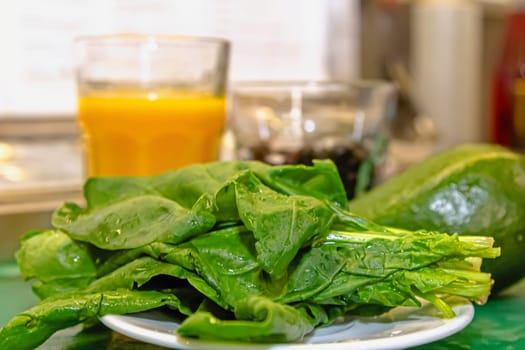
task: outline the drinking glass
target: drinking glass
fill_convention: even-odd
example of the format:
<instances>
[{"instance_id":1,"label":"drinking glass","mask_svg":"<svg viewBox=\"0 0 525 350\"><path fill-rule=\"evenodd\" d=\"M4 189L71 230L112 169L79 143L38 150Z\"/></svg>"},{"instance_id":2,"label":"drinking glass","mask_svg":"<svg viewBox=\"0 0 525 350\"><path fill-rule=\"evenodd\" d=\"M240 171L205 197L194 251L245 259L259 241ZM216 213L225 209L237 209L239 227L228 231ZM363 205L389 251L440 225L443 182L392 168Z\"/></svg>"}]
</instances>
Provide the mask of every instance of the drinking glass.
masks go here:
<instances>
[{"instance_id":1,"label":"drinking glass","mask_svg":"<svg viewBox=\"0 0 525 350\"><path fill-rule=\"evenodd\" d=\"M149 175L195 163L217 160L226 117L225 96L229 56L229 43L224 39L166 35L132 34L115 34L77 38L76 43L77 62L76 75L78 98L78 119L82 132L85 146L86 176L112 176Z\"/></svg>"}]
</instances>

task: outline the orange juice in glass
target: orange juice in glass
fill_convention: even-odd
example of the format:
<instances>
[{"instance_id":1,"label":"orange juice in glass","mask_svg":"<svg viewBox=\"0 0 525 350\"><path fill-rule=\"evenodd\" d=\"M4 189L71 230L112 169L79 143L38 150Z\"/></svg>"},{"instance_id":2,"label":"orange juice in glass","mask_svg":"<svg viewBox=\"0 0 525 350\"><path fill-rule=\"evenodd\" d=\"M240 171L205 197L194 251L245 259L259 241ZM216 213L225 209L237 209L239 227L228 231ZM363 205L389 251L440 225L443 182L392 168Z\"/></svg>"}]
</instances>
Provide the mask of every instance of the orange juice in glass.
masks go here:
<instances>
[{"instance_id":1,"label":"orange juice in glass","mask_svg":"<svg viewBox=\"0 0 525 350\"><path fill-rule=\"evenodd\" d=\"M87 176L98 176L150 175L190 164L212 161L218 158L220 143L225 122L225 91L229 46L227 42L221 39L166 36L136 35L113 35L82 38L77 41L79 60L77 71L78 101L78 118L84 138Z\"/></svg>"}]
</instances>

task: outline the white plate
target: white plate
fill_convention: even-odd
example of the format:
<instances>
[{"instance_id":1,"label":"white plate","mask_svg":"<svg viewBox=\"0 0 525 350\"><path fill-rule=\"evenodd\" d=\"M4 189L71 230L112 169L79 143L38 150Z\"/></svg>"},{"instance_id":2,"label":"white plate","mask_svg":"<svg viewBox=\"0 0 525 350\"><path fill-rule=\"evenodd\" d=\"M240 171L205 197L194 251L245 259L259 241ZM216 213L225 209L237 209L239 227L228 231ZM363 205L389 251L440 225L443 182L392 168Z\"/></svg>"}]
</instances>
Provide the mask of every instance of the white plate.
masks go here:
<instances>
[{"instance_id":1,"label":"white plate","mask_svg":"<svg viewBox=\"0 0 525 350\"><path fill-rule=\"evenodd\" d=\"M115 331L132 338L149 343L170 348L184 349L231 350L329 350L358 349L377 350L400 349L428 343L447 337L461 330L470 323L474 315L474 309L471 303L464 299L457 298L452 301L447 301L452 304L457 317L449 319L438 318L435 307L426 303L420 308L398 307L379 317L357 317L341 321L328 327L317 329L300 343L276 344L217 342L182 337L174 333L179 324L165 312L156 310L126 315L106 315L100 319L106 326Z\"/></svg>"}]
</instances>

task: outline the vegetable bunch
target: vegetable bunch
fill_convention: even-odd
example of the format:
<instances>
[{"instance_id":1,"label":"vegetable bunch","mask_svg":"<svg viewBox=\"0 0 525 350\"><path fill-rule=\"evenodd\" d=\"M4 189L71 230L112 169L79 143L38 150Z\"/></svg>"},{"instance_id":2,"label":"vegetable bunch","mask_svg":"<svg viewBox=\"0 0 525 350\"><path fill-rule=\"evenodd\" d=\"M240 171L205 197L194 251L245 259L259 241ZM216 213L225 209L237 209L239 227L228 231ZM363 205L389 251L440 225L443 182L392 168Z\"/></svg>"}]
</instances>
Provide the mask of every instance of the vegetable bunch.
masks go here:
<instances>
[{"instance_id":1,"label":"vegetable bunch","mask_svg":"<svg viewBox=\"0 0 525 350\"><path fill-rule=\"evenodd\" d=\"M381 226L348 212L346 196L336 168L330 161L316 161L313 166L271 166L256 162L221 162L195 165L150 177L105 177L89 179L84 185L85 207L67 202L53 214L54 230L31 231L23 236L16 256L23 278L33 280L33 290L42 299L39 304L14 318L0 330L0 348L32 348L43 342L57 330L95 319L106 314L123 314L163 307L184 318L177 332L183 336L242 341L271 342L297 342L314 329L329 324L342 315L376 315L398 306L419 306L421 298L432 302L446 318L455 315L442 296L457 295L482 303L490 292L492 281L489 274L480 272L481 259L499 256L491 237L478 237L419 231L413 232Z\"/></svg>"}]
</instances>

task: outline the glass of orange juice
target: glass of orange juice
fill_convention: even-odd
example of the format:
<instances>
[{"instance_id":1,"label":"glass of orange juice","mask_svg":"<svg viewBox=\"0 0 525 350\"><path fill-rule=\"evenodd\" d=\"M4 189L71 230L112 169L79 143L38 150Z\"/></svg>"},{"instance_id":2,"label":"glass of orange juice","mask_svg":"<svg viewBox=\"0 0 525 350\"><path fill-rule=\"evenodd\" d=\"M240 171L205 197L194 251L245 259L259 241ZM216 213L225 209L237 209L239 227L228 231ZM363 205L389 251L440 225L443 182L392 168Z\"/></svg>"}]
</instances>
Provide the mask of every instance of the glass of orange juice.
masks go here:
<instances>
[{"instance_id":1,"label":"glass of orange juice","mask_svg":"<svg viewBox=\"0 0 525 350\"><path fill-rule=\"evenodd\" d=\"M194 163L208 162L218 159L220 145L226 117L225 96L229 56L229 42L223 39L166 35L131 34L98 35L76 39L77 60L76 75L78 98L78 118L85 144L86 176L111 176L150 175Z\"/></svg>"}]
</instances>

